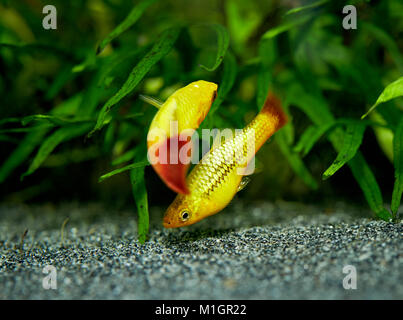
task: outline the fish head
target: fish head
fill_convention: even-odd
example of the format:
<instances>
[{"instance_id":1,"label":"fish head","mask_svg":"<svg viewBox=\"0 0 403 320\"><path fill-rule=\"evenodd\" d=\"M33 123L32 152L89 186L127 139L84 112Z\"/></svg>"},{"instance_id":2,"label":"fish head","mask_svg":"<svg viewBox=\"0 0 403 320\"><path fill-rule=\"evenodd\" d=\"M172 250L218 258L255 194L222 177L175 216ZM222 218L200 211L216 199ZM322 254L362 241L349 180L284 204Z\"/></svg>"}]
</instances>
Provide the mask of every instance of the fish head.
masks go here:
<instances>
[{"instance_id":1,"label":"fish head","mask_svg":"<svg viewBox=\"0 0 403 320\"><path fill-rule=\"evenodd\" d=\"M166 228L175 228L187 226L195 223L202 219L202 218L190 195L178 194L174 201L168 208L165 213L163 220L163 226Z\"/></svg>"}]
</instances>

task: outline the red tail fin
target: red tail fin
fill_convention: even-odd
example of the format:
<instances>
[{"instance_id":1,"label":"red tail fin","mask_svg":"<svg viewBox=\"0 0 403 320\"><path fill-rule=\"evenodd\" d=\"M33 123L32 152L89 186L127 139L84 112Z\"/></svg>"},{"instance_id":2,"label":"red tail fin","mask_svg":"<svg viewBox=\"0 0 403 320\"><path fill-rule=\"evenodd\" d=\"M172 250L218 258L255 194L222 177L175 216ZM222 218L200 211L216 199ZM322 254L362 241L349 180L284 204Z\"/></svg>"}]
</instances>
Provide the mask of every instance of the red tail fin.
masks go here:
<instances>
[{"instance_id":1,"label":"red tail fin","mask_svg":"<svg viewBox=\"0 0 403 320\"><path fill-rule=\"evenodd\" d=\"M268 114L274 120L272 120L275 124L276 130L280 129L282 127L288 122L288 118L281 106L281 103L279 99L271 92L269 92L267 96L264 104L263 107L260 112L264 114Z\"/></svg>"}]
</instances>

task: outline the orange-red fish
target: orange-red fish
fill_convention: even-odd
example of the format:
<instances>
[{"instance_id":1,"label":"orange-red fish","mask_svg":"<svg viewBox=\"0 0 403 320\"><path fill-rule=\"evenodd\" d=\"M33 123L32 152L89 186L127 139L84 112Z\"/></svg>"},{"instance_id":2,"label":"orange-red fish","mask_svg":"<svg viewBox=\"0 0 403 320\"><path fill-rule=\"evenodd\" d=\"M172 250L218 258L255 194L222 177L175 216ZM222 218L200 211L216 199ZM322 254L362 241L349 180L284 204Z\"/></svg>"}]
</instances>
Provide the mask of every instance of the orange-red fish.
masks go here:
<instances>
[{"instance_id":1,"label":"orange-red fish","mask_svg":"<svg viewBox=\"0 0 403 320\"><path fill-rule=\"evenodd\" d=\"M178 157L177 151L181 149L188 141L188 137L185 133L197 129L207 114L217 94L217 84L201 80L189 84L173 93L160 108L154 117L150 126L147 139L148 151L149 160L157 173L169 188L178 193L188 194L189 190L186 184L186 174L189 164L182 163L181 161L172 161L171 156Z\"/></svg>"},{"instance_id":2,"label":"orange-red fish","mask_svg":"<svg viewBox=\"0 0 403 320\"><path fill-rule=\"evenodd\" d=\"M178 194L174 201L166 211L163 221L164 227L169 228L181 227L193 224L220 211L227 206L239 189L247 167L251 162L255 154L268 138L278 130L287 122L287 118L281 107L280 101L274 95L269 93L262 109L259 113L246 127L229 139L224 141L217 147L211 149L192 170L188 176L186 182L189 190L189 194Z\"/></svg>"}]
</instances>

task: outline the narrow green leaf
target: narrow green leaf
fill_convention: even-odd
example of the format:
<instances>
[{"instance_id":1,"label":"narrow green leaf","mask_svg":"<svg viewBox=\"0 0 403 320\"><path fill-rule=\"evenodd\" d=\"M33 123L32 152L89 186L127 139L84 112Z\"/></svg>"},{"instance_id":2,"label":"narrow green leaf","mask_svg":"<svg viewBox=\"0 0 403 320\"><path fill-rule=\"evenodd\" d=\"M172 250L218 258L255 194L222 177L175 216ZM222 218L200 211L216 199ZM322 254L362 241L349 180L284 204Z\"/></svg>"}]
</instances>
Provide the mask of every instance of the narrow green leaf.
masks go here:
<instances>
[{"instance_id":1,"label":"narrow green leaf","mask_svg":"<svg viewBox=\"0 0 403 320\"><path fill-rule=\"evenodd\" d=\"M144 167L131 170L130 174L130 178L132 186L132 190L133 194L135 200L139 218L138 223L138 238L140 243L145 243L149 229L149 217L148 204L147 193L145 185L144 176Z\"/></svg>"},{"instance_id":2,"label":"narrow green leaf","mask_svg":"<svg viewBox=\"0 0 403 320\"><path fill-rule=\"evenodd\" d=\"M271 70L268 69L270 68L260 68L258 75L257 86L257 96L256 100L259 110L263 107L264 102L267 96L268 88L269 90L272 80L272 75Z\"/></svg>"},{"instance_id":3,"label":"narrow green leaf","mask_svg":"<svg viewBox=\"0 0 403 320\"><path fill-rule=\"evenodd\" d=\"M399 208L402 197L403 189L403 117L401 117L399 124L393 138L393 153L395 173L395 181L392 196L391 209L395 218Z\"/></svg>"},{"instance_id":4,"label":"narrow green leaf","mask_svg":"<svg viewBox=\"0 0 403 320\"><path fill-rule=\"evenodd\" d=\"M96 122L93 120L88 119L84 120L76 120L59 117L50 115L43 115L39 114L37 115L33 115L24 117L21 121L22 125L25 126L31 122L34 121L46 121L55 125L56 126L65 126L80 123Z\"/></svg>"},{"instance_id":5,"label":"narrow green leaf","mask_svg":"<svg viewBox=\"0 0 403 320\"><path fill-rule=\"evenodd\" d=\"M335 173L346 163L354 157L360 146L362 142L366 126L363 123L357 122L348 124L344 136L343 144L335 160L327 170L323 174L323 179L326 180Z\"/></svg>"},{"instance_id":6,"label":"narrow green leaf","mask_svg":"<svg viewBox=\"0 0 403 320\"><path fill-rule=\"evenodd\" d=\"M321 1L317 1L308 5L303 6L291 9L288 11L287 11L285 15L288 15L296 13L309 9L317 7L322 5L328 2L330 0L319 0Z\"/></svg>"},{"instance_id":7,"label":"narrow green leaf","mask_svg":"<svg viewBox=\"0 0 403 320\"><path fill-rule=\"evenodd\" d=\"M294 171L307 185L313 189L319 188L317 183L297 153L292 152L291 148L289 146L286 141L286 137L284 131L280 131L276 133L276 138L281 151L287 159L290 165Z\"/></svg>"},{"instance_id":8,"label":"narrow green leaf","mask_svg":"<svg viewBox=\"0 0 403 320\"><path fill-rule=\"evenodd\" d=\"M361 117L363 119L380 104L388 101L395 98L403 96L403 77L400 77L400 78L390 84L386 87L378 98L374 105Z\"/></svg>"},{"instance_id":9,"label":"narrow green leaf","mask_svg":"<svg viewBox=\"0 0 403 320\"><path fill-rule=\"evenodd\" d=\"M43 140L44 136L48 133L51 126L43 124L41 125L25 128L6 129L6 131L13 132L28 132L24 138L0 168L0 183L2 183L11 173L14 170L23 163ZM57 115L72 115L78 113L80 113L83 108L78 108L83 101L81 92L61 103L51 110L51 113ZM4 122L21 122L22 118L9 118Z\"/></svg>"},{"instance_id":10,"label":"narrow green leaf","mask_svg":"<svg viewBox=\"0 0 403 320\"><path fill-rule=\"evenodd\" d=\"M20 121L22 120L19 118L14 117L10 118L0 119L0 125L11 123L21 122Z\"/></svg>"},{"instance_id":11,"label":"narrow green leaf","mask_svg":"<svg viewBox=\"0 0 403 320\"><path fill-rule=\"evenodd\" d=\"M387 221L391 216L387 210L383 206L383 200L380 188L370 168L359 151L357 151L356 156L348 162L348 164L356 180L360 186L370 207L375 213L379 217ZM291 97L290 101L303 110L317 126L322 126L330 122L334 122L335 120L326 101L319 96L313 96L309 95L307 99L307 93L300 87L296 88L294 84L294 88L287 90ZM343 145L343 138L345 135L341 128L335 128L328 136L329 141L331 142L335 150L339 152Z\"/></svg>"},{"instance_id":12,"label":"narrow green leaf","mask_svg":"<svg viewBox=\"0 0 403 320\"><path fill-rule=\"evenodd\" d=\"M365 197L370 207L375 213L378 217L388 222L392 217L390 213L384 208L383 203L382 194L379 186L370 168L361 153L358 151L353 159L350 160L348 164L352 171L353 175L363 191Z\"/></svg>"},{"instance_id":13,"label":"narrow green leaf","mask_svg":"<svg viewBox=\"0 0 403 320\"><path fill-rule=\"evenodd\" d=\"M378 40L387 50L391 57L394 61L400 73L403 73L403 57L397 41L390 35L381 28L372 23L367 22L364 21L360 22L363 33L369 32L369 37Z\"/></svg>"},{"instance_id":14,"label":"narrow green leaf","mask_svg":"<svg viewBox=\"0 0 403 320\"><path fill-rule=\"evenodd\" d=\"M102 76L103 68L100 69L92 78L89 87L85 90L84 95L77 111L75 114L78 119L85 118L83 119L91 118L95 118L94 114L96 110L98 104L101 99L103 99L111 94L111 92L116 92L116 89L106 90L99 86L100 77Z\"/></svg>"},{"instance_id":15,"label":"narrow green leaf","mask_svg":"<svg viewBox=\"0 0 403 320\"><path fill-rule=\"evenodd\" d=\"M123 49L120 51L115 50L113 55L108 56L104 61L105 62L101 65L98 86L108 86L117 78L121 77L121 68L127 69L129 63L133 64L146 54L151 48L151 45L147 45L142 47L132 49L127 51Z\"/></svg>"},{"instance_id":16,"label":"narrow green leaf","mask_svg":"<svg viewBox=\"0 0 403 320\"><path fill-rule=\"evenodd\" d=\"M142 161L138 162L137 162L123 167L112 171L108 173L103 175L100 177L98 182L101 182L113 176L121 173L126 171L138 168L144 167L150 164L147 160Z\"/></svg>"},{"instance_id":17,"label":"narrow green leaf","mask_svg":"<svg viewBox=\"0 0 403 320\"><path fill-rule=\"evenodd\" d=\"M318 125L313 125L307 128L294 148L294 151L299 153L302 152L302 157L308 154L312 148L322 136L328 133L336 127L344 125L344 126L357 123L357 120L353 119L343 118L339 118L338 120L327 123L317 126ZM360 123L365 126L372 126L386 128L390 130L390 126L386 124L381 123L378 121L370 121L360 120Z\"/></svg>"},{"instance_id":18,"label":"narrow green leaf","mask_svg":"<svg viewBox=\"0 0 403 320\"><path fill-rule=\"evenodd\" d=\"M236 60L233 54L229 50L225 57L223 64L223 73L222 78L220 84L218 88L217 97L213 103L209 112L208 117L212 117L216 111L225 99L228 94L231 90L235 82L236 77L237 73L237 65Z\"/></svg>"},{"instance_id":19,"label":"narrow green leaf","mask_svg":"<svg viewBox=\"0 0 403 320\"><path fill-rule=\"evenodd\" d=\"M229 36L228 32L226 28L220 24L212 24L208 26L210 26L216 31L217 35L217 52L215 64L211 67L207 67L203 65L201 65L201 67L208 71L213 71L218 68L225 56L229 45Z\"/></svg>"},{"instance_id":20,"label":"narrow green leaf","mask_svg":"<svg viewBox=\"0 0 403 320\"><path fill-rule=\"evenodd\" d=\"M33 131L27 134L21 142L18 145L11 154L0 167L0 183L3 183L7 177L11 174L13 170L23 163L41 142L48 130L45 128L41 128L43 129Z\"/></svg>"},{"instance_id":21,"label":"narrow green leaf","mask_svg":"<svg viewBox=\"0 0 403 320\"><path fill-rule=\"evenodd\" d=\"M106 118L112 107L132 91L156 63L167 54L169 53L179 35L180 28L176 27L175 28L171 28L163 32L160 38L152 48L140 62L134 67L126 81L117 93L106 102L102 108L98 116L97 122L93 130L89 133L89 137L96 131L101 129L104 126Z\"/></svg>"},{"instance_id":22,"label":"narrow green leaf","mask_svg":"<svg viewBox=\"0 0 403 320\"><path fill-rule=\"evenodd\" d=\"M83 124L72 127L64 127L59 129L50 135L41 145L33 161L27 171L22 175L22 179L26 176L30 175L38 169L43 162L50 154L60 143L65 142L79 136L84 134L90 130L91 125L87 124Z\"/></svg>"},{"instance_id":23,"label":"narrow green leaf","mask_svg":"<svg viewBox=\"0 0 403 320\"><path fill-rule=\"evenodd\" d=\"M65 85L65 84L73 79L76 75L76 74L71 71L72 67L69 63L68 65L64 67L62 71L58 74L52 84L49 88L46 93L45 100L50 100L54 98L60 91Z\"/></svg>"},{"instance_id":24,"label":"narrow green leaf","mask_svg":"<svg viewBox=\"0 0 403 320\"><path fill-rule=\"evenodd\" d=\"M14 138L3 134L0 134L0 141L7 142L18 143L20 142L19 139Z\"/></svg>"},{"instance_id":25,"label":"narrow green leaf","mask_svg":"<svg viewBox=\"0 0 403 320\"><path fill-rule=\"evenodd\" d=\"M288 87L286 99L288 103L294 105L303 111L311 120L313 122L318 125L323 125L327 123L334 123L334 118L329 107L326 102L326 100L319 96L308 93L306 91L301 85L297 84L293 84Z\"/></svg>"},{"instance_id":26,"label":"narrow green leaf","mask_svg":"<svg viewBox=\"0 0 403 320\"><path fill-rule=\"evenodd\" d=\"M135 6L124 20L112 31L108 34L106 38L102 41L97 49L97 54L103 51L104 48L114 39L120 35L136 23L137 21L149 7L153 4L159 0L143 0Z\"/></svg>"},{"instance_id":27,"label":"narrow green leaf","mask_svg":"<svg viewBox=\"0 0 403 320\"><path fill-rule=\"evenodd\" d=\"M13 50L17 53L34 54L38 52L57 55L67 60L72 60L76 59L74 51L68 51L64 48L42 43L19 44L7 43L0 43L0 49L7 48Z\"/></svg>"},{"instance_id":28,"label":"narrow green leaf","mask_svg":"<svg viewBox=\"0 0 403 320\"><path fill-rule=\"evenodd\" d=\"M303 24L308 21L311 17L310 15L308 15L295 19L288 21L287 21L281 24L276 27L269 30L263 34L262 39L268 39L273 38L282 33L288 31L293 28L302 24Z\"/></svg>"},{"instance_id":29,"label":"narrow green leaf","mask_svg":"<svg viewBox=\"0 0 403 320\"><path fill-rule=\"evenodd\" d=\"M132 191L134 199L135 200L139 218L138 223L138 237L140 243L145 243L149 229L149 216L148 205L147 192L144 177L145 166L135 168L130 171L130 179L132 187ZM134 161L144 162L144 154L147 153L145 145L140 147L136 148L136 154L134 158Z\"/></svg>"},{"instance_id":30,"label":"narrow green leaf","mask_svg":"<svg viewBox=\"0 0 403 320\"><path fill-rule=\"evenodd\" d=\"M120 165L121 164L130 161L134 158L135 154L135 149L131 149L126 152L112 161L112 166Z\"/></svg>"},{"instance_id":31,"label":"narrow green leaf","mask_svg":"<svg viewBox=\"0 0 403 320\"><path fill-rule=\"evenodd\" d=\"M44 128L50 128L54 126L52 125L44 125L42 126L35 126L23 128L18 128L2 129L0 130L0 134L9 133L26 133L34 131L40 131Z\"/></svg>"},{"instance_id":32,"label":"narrow green leaf","mask_svg":"<svg viewBox=\"0 0 403 320\"><path fill-rule=\"evenodd\" d=\"M331 123L320 126L311 126L307 128L301 136L300 140L298 142L294 148L294 152L296 152L300 153L300 151L303 157L307 155L320 138L333 127L334 123Z\"/></svg>"},{"instance_id":33,"label":"narrow green leaf","mask_svg":"<svg viewBox=\"0 0 403 320\"><path fill-rule=\"evenodd\" d=\"M82 104L85 91L85 90L81 92L80 92L65 100L53 108L49 113L56 116L65 117L75 116L80 109L81 104Z\"/></svg>"}]
</instances>

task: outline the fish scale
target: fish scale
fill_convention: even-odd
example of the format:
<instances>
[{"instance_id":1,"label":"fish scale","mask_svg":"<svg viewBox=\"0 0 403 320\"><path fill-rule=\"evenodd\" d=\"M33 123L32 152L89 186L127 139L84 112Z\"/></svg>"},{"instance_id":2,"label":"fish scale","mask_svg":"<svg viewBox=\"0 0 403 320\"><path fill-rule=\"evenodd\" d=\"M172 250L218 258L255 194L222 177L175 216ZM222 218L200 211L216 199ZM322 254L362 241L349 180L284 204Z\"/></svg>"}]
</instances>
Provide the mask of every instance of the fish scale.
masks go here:
<instances>
[{"instance_id":1,"label":"fish scale","mask_svg":"<svg viewBox=\"0 0 403 320\"><path fill-rule=\"evenodd\" d=\"M235 155L240 154L245 157L247 148L243 140L245 133L243 132L232 139L221 144L218 148L214 149L203 158L200 165L195 167L190 174L187 179L190 190L199 190L202 197L208 197L217 188L222 184L231 172L239 167L240 159ZM226 161L231 158L230 162Z\"/></svg>"},{"instance_id":2,"label":"fish scale","mask_svg":"<svg viewBox=\"0 0 403 320\"><path fill-rule=\"evenodd\" d=\"M174 201L167 210L164 219L164 226L168 228L186 226L196 222L220 211L227 206L238 190L246 169L247 165L266 140L286 123L287 119L281 108L280 103L273 95L269 94L261 111L241 132L237 132L233 138L226 140L216 147L215 146L201 159L200 163L196 165L187 177L186 182L189 189L189 194L178 194Z\"/></svg>"}]
</instances>

